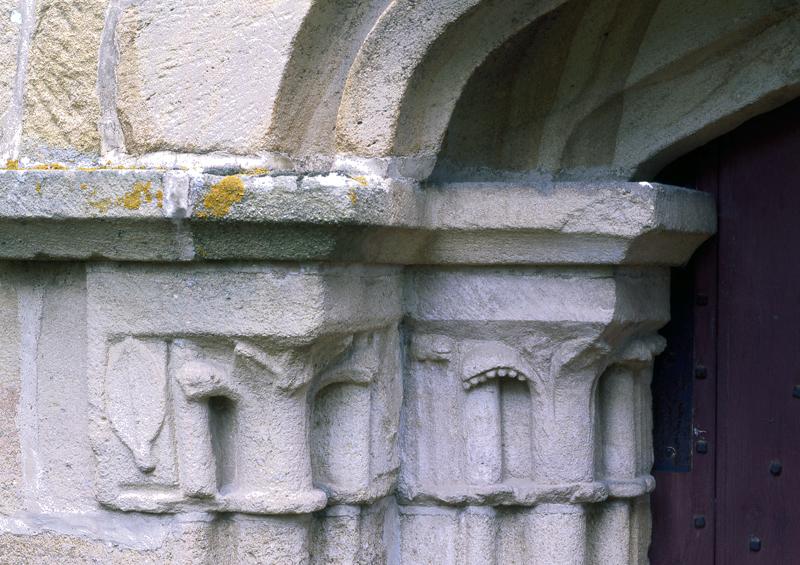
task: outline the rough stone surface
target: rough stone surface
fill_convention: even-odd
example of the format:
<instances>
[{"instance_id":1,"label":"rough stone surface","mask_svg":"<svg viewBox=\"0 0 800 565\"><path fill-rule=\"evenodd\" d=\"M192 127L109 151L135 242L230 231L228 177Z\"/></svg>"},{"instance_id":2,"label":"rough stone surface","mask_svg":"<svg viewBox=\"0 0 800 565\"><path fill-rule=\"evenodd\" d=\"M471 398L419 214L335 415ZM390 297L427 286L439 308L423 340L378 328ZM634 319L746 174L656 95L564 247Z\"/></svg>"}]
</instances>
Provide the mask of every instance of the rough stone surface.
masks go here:
<instances>
[{"instance_id":1,"label":"rough stone surface","mask_svg":"<svg viewBox=\"0 0 800 565\"><path fill-rule=\"evenodd\" d=\"M22 17L18 0L1 0L0 5L0 123L5 123L6 115L12 104L17 68L17 54Z\"/></svg>"},{"instance_id":2,"label":"rough stone surface","mask_svg":"<svg viewBox=\"0 0 800 565\"><path fill-rule=\"evenodd\" d=\"M35 20L28 59L23 128L23 141L27 154L36 159L47 161L56 161L76 158L81 154L97 155L101 149L97 125L100 118L100 109L96 89L99 45L107 2L103 0L40 0L35 2Z\"/></svg>"},{"instance_id":3,"label":"rough stone surface","mask_svg":"<svg viewBox=\"0 0 800 565\"><path fill-rule=\"evenodd\" d=\"M390 0L363 0L350 2L318 1L312 4L295 39L295 44L304 47L293 49L285 70L279 93L274 105L267 146L271 150L289 154L308 161L305 167L326 169L330 167L336 148L336 122L346 78L364 40L370 32L375 22L388 5Z\"/></svg>"},{"instance_id":4,"label":"rough stone surface","mask_svg":"<svg viewBox=\"0 0 800 565\"><path fill-rule=\"evenodd\" d=\"M0 330L0 405L0 474L0 513L9 514L21 509L22 490L21 485L23 475L20 432L17 422L20 409L21 378L19 365L21 344L17 291L17 284L13 273L5 272L0 277Z\"/></svg>"},{"instance_id":5,"label":"rough stone surface","mask_svg":"<svg viewBox=\"0 0 800 565\"><path fill-rule=\"evenodd\" d=\"M164 2L160 0L146 0L134 4L123 11L116 30L119 49L119 64L117 70L117 106L127 151L137 154L166 150L189 152L229 151L235 153L253 153L262 148L272 109L293 38L310 2L297 0L213 2L202 0L187 2Z\"/></svg>"},{"instance_id":6,"label":"rough stone surface","mask_svg":"<svg viewBox=\"0 0 800 565\"><path fill-rule=\"evenodd\" d=\"M42 564L55 562L72 565L91 563L101 563L125 565L141 564L146 565L155 565L162 562L152 551L141 551L133 549L118 548L101 541L88 540L82 537L76 537L47 532L31 535L0 534L0 563L9 565L13 564L32 563Z\"/></svg>"}]
</instances>

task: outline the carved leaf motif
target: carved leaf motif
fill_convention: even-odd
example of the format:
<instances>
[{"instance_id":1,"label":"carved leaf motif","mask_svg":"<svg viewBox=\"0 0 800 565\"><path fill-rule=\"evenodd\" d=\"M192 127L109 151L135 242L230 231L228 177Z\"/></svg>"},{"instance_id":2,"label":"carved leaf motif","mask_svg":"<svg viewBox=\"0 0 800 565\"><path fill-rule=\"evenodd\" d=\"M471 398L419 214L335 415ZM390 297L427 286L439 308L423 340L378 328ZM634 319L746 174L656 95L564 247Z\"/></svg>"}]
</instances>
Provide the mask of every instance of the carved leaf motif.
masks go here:
<instances>
[{"instance_id":1,"label":"carved leaf motif","mask_svg":"<svg viewBox=\"0 0 800 565\"><path fill-rule=\"evenodd\" d=\"M113 430L120 439L132 451L137 467L143 472L152 472L155 467L151 452L153 442L158 435L165 416L166 406L166 376L164 367L143 342L130 337L110 347L108 364L105 379L106 411Z\"/></svg>"}]
</instances>

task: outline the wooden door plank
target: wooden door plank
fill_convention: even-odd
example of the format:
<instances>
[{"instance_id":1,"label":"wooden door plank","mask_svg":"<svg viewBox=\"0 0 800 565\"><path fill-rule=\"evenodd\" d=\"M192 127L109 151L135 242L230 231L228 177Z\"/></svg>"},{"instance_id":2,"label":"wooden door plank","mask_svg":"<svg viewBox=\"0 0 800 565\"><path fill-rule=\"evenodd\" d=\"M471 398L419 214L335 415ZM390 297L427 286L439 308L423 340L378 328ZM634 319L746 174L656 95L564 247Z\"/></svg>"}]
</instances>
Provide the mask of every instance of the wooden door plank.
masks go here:
<instances>
[{"instance_id":1,"label":"wooden door plank","mask_svg":"<svg viewBox=\"0 0 800 565\"><path fill-rule=\"evenodd\" d=\"M717 491L719 518L717 525L717 562L735 565L741 563L800 563L800 400L792 396L793 386L800 382L800 238L797 231L800 214L800 101L746 123L724 139L721 155L719 209L719 370ZM783 469L778 477L770 473L770 461L780 460ZM760 551L751 551L751 535L761 539Z\"/></svg>"},{"instance_id":2,"label":"wooden door plank","mask_svg":"<svg viewBox=\"0 0 800 565\"><path fill-rule=\"evenodd\" d=\"M716 280L717 256L716 241L712 239L701 247L686 268L673 270L671 301L672 320L661 333L668 339L668 348L656 362L653 385L656 463L654 470L657 486L651 497L653 516L653 537L649 555L652 565L707 565L714 562L715 538L715 515L716 378ZM717 194L717 147L713 144L684 157L663 173L658 181L695 188ZM688 456L681 449L678 464L671 467L658 462L676 443L688 444ZM705 454L697 453L696 442L702 438L708 447ZM678 433L686 434L684 440L673 437ZM659 427L669 428L666 435Z\"/></svg>"}]
</instances>

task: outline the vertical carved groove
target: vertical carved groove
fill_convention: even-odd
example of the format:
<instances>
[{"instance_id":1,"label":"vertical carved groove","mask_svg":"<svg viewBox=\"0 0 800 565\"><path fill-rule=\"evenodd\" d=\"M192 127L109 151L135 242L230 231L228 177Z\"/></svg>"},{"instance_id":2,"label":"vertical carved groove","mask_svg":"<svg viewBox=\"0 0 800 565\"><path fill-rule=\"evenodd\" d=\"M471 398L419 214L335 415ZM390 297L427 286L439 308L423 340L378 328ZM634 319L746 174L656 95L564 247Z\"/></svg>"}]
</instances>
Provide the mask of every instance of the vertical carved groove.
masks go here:
<instances>
[{"instance_id":1,"label":"vertical carved groove","mask_svg":"<svg viewBox=\"0 0 800 565\"><path fill-rule=\"evenodd\" d=\"M236 448L237 422L236 403L230 399L223 396L214 396L208 399L209 427L212 451L215 464L215 470L217 490L223 494L235 488L237 472Z\"/></svg>"},{"instance_id":2,"label":"vertical carved groove","mask_svg":"<svg viewBox=\"0 0 800 565\"><path fill-rule=\"evenodd\" d=\"M491 484L500 482L503 477L503 424L501 408L501 391L499 381L490 381L469 391L464 401L464 418L466 441L466 480L474 484Z\"/></svg>"},{"instance_id":3,"label":"vertical carved groove","mask_svg":"<svg viewBox=\"0 0 800 565\"><path fill-rule=\"evenodd\" d=\"M532 480L532 420L529 383L502 378L499 382L501 400L503 480L515 479Z\"/></svg>"}]
</instances>

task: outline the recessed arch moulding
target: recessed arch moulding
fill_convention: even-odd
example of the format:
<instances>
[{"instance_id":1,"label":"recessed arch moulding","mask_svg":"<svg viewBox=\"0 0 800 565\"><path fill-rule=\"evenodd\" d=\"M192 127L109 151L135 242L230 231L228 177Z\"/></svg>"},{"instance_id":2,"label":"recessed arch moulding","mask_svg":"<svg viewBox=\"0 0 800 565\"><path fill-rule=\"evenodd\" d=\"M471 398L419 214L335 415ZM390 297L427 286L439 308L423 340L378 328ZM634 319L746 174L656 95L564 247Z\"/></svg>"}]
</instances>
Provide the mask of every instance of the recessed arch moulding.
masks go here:
<instances>
[{"instance_id":1,"label":"recessed arch moulding","mask_svg":"<svg viewBox=\"0 0 800 565\"><path fill-rule=\"evenodd\" d=\"M0 554L55 561L66 552L102 562L383 563L645 563L649 537L651 366L664 344L657 333L668 317L669 267L682 264L715 229L714 203L707 194L646 182L667 160L798 94L800 43L798 4L792 1L434 0L299 1L0 0L12 16L0 29L17 48L0 52L0 158L0 354L3 368L0 419Z\"/></svg>"},{"instance_id":2,"label":"recessed arch moulding","mask_svg":"<svg viewBox=\"0 0 800 565\"><path fill-rule=\"evenodd\" d=\"M648 179L672 159L798 94L798 5L791 0L690 2L686 0L648 0L632 6L612 0L523 0L508 2L484 0L335 2L331 0L226 3L114 0L88 3L80 12L42 5L35 11L22 2L7 27L20 56L8 58L3 71L9 78L0 85L9 101L0 129L2 157L83 163L95 161L160 166L213 166L320 172L336 169L427 179L438 161L437 178L516 175L574 178ZM54 46L58 22L73 22L78 30L64 46L82 53L62 69L46 66L60 55ZM66 82L80 72L81 83ZM56 91L69 86L69 97Z\"/></svg>"}]
</instances>

